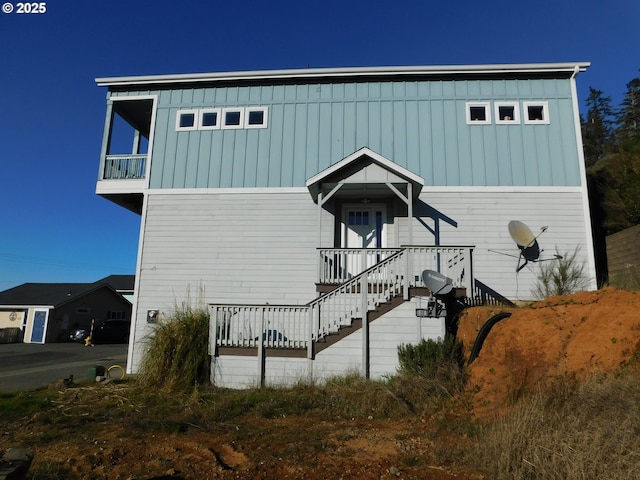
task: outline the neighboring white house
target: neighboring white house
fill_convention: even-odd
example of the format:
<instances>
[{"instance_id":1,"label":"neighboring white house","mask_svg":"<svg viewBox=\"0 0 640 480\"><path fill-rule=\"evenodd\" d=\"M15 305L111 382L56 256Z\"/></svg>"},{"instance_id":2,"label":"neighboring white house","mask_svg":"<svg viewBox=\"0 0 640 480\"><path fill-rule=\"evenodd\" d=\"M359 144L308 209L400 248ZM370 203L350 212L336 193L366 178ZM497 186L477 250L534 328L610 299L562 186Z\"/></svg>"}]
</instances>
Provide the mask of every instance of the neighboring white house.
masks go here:
<instances>
[{"instance_id":1,"label":"neighboring white house","mask_svg":"<svg viewBox=\"0 0 640 480\"><path fill-rule=\"evenodd\" d=\"M540 262L530 262L517 272L519 250L507 228L512 219L525 223L538 238L541 261L578 248L590 288L597 288L575 79L589 63L343 68L99 78L98 85L108 87L107 114L96 193L142 216L131 339L128 364L130 372L139 369L145 339L160 318L189 296L198 297L201 289L212 313L211 343L213 383L236 387L319 379L353 370L377 378L396 371L398 345L444 336L444 318L419 316L429 300L420 276L425 269L442 273L469 297L503 296L511 300L530 299Z\"/></svg>"}]
</instances>

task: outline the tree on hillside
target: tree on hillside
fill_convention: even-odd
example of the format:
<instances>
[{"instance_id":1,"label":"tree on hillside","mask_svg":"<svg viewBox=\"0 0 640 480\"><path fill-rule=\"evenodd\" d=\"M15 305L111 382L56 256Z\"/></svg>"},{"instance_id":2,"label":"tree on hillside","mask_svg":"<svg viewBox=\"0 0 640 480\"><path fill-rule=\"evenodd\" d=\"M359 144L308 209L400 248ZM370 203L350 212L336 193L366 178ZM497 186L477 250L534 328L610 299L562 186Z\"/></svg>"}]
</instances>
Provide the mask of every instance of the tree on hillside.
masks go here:
<instances>
[{"instance_id":1,"label":"tree on hillside","mask_svg":"<svg viewBox=\"0 0 640 480\"><path fill-rule=\"evenodd\" d=\"M593 165L611 151L612 147L612 142L615 112L611 104L611 97L605 97L602 91L589 87L589 96L585 102L588 108L586 120L581 119L585 162L587 166Z\"/></svg>"},{"instance_id":2,"label":"tree on hillside","mask_svg":"<svg viewBox=\"0 0 640 480\"><path fill-rule=\"evenodd\" d=\"M640 153L631 151L618 151L607 156L588 169L590 193L593 197L598 197L602 212L602 216L599 220L606 234L610 234L635 225L640 224Z\"/></svg>"},{"instance_id":3,"label":"tree on hillside","mask_svg":"<svg viewBox=\"0 0 640 480\"><path fill-rule=\"evenodd\" d=\"M640 140L640 78L635 78L628 83L626 92L617 116L617 125L616 134L620 139L620 143L628 145L629 141L637 144Z\"/></svg>"}]
</instances>

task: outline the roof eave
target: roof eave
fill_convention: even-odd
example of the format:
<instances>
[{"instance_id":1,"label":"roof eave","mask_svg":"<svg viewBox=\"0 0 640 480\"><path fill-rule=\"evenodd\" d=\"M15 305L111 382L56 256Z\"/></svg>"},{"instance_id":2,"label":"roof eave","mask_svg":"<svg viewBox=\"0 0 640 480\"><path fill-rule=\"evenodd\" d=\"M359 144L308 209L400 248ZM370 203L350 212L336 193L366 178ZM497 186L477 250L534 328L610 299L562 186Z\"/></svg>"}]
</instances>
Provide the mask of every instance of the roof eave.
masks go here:
<instances>
[{"instance_id":1,"label":"roof eave","mask_svg":"<svg viewBox=\"0 0 640 480\"><path fill-rule=\"evenodd\" d=\"M100 77L95 79L98 86L116 87L140 85L161 84L199 83L226 81L273 80L281 80L297 78L325 78L381 76L440 75L483 74L500 73L504 74L541 73L564 72L568 73L583 72L590 66L590 62L569 62L561 63L507 64L432 66L409 66L318 68L253 71L203 73L114 77Z\"/></svg>"}]
</instances>

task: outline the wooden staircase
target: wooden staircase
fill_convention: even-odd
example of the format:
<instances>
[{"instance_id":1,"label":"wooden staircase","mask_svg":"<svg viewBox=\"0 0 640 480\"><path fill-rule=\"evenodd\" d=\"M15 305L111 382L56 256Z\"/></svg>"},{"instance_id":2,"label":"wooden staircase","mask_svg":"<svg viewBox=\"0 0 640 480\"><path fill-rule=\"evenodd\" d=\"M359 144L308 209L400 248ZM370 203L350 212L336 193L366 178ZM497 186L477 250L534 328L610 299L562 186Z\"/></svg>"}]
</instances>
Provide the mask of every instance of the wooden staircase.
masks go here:
<instances>
[{"instance_id":1,"label":"wooden staircase","mask_svg":"<svg viewBox=\"0 0 640 480\"><path fill-rule=\"evenodd\" d=\"M350 278L341 277L339 283L327 288L321 296L304 305L211 305L210 346L211 355L305 356L311 359L318 353L360 329L367 331L370 323L408 300L415 294L429 294L422 287L419 274L425 269L439 268L443 265L455 265L456 273L454 281L464 288L471 279L471 247L406 247L385 253L376 264L356 274L350 274ZM329 263L323 250L321 264ZM443 272L450 275L451 266Z\"/></svg>"}]
</instances>

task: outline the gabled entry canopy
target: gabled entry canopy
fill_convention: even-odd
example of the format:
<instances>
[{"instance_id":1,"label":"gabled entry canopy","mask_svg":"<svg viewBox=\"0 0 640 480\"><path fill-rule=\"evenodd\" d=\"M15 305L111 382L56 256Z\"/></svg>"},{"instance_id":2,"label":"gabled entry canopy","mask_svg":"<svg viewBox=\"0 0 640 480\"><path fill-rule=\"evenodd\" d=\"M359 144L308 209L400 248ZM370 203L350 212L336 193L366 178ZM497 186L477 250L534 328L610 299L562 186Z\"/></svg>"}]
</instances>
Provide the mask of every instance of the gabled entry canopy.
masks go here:
<instances>
[{"instance_id":1,"label":"gabled entry canopy","mask_svg":"<svg viewBox=\"0 0 640 480\"><path fill-rule=\"evenodd\" d=\"M342 198L367 199L388 195L389 189L407 203L416 199L425 183L422 178L366 147L365 146L342 160L307 180L306 185L314 201L323 203L339 191Z\"/></svg>"}]
</instances>

